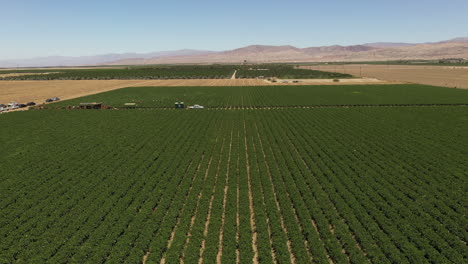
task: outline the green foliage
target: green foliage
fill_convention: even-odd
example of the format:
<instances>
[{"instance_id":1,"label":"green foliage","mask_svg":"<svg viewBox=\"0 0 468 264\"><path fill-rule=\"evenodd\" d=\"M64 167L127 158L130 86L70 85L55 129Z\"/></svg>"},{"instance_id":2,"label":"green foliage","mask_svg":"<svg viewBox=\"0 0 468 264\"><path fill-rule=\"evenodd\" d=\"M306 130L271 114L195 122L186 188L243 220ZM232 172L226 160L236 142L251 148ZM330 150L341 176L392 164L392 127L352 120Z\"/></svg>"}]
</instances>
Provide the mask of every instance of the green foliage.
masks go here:
<instances>
[{"instance_id":1,"label":"green foliage","mask_svg":"<svg viewBox=\"0 0 468 264\"><path fill-rule=\"evenodd\" d=\"M32 75L5 77L2 79L11 80L98 80L121 79L209 79L219 79L230 78L234 71L234 66L212 65L209 66L163 66L141 67L113 68L72 69L29 70L21 71L5 71L5 73L32 73ZM45 72L54 72L50 74L35 75L34 73L43 73Z\"/></svg>"},{"instance_id":2,"label":"green foliage","mask_svg":"<svg viewBox=\"0 0 468 264\"><path fill-rule=\"evenodd\" d=\"M75 106L83 102L100 102L112 106L121 107L126 103L135 102L140 107L174 107L174 102L184 101L186 105L198 104L210 107L218 107L241 106L249 107L264 106L297 106L330 105L379 104L417 104L468 103L468 90L452 89L422 85L354 85L332 86L266 86L244 87L131 87L88 96L47 105L49 107L58 107Z\"/></svg>"},{"instance_id":3,"label":"green foliage","mask_svg":"<svg viewBox=\"0 0 468 264\"><path fill-rule=\"evenodd\" d=\"M296 68L290 65L284 65L266 64L264 65L249 65L243 66L238 70L236 74L237 78L256 78L261 76L267 78L275 77L281 79L324 79L347 78L351 78L354 76L347 74L338 73L319 71L315 70L301 69Z\"/></svg>"},{"instance_id":4,"label":"green foliage","mask_svg":"<svg viewBox=\"0 0 468 264\"><path fill-rule=\"evenodd\" d=\"M28 70L0 71L0 74L17 73L31 73L31 75L3 77L6 80L99 80L122 79L223 79L230 78L237 69L237 78L256 78L261 76L268 77L275 77L285 79L321 79L344 78L350 78L353 76L346 74L318 71L294 68L293 66L282 64L267 64L265 65L246 66L232 65L189 65L183 66L177 65L155 66L134 66L122 68L93 68L71 69L50 69Z\"/></svg>"},{"instance_id":5,"label":"green foliage","mask_svg":"<svg viewBox=\"0 0 468 264\"><path fill-rule=\"evenodd\" d=\"M0 115L2 151L0 159L0 263L141 263L145 255L149 263L159 263L163 257L167 263L197 263L201 257L205 263L215 263L220 251L222 263L251 263L256 252L261 263L289 263L292 255L298 263L463 263L468 257L466 226L466 191L468 110L466 106L409 107L361 107L349 108L216 110L196 111L146 109L138 110L33 110ZM314 103L393 102L466 102L466 93L451 89L408 85L373 87L261 87L231 88L233 95L222 87L188 87L183 92L200 92L199 99L213 100L226 97L226 103L235 104L243 102L247 105L291 104L302 96ZM146 91L166 92L167 100L180 96L178 88L130 88L112 92L116 101L149 96ZM429 91L422 97L411 96L424 90ZM365 97L353 99L352 94ZM255 235L257 244L251 245Z\"/></svg>"}]
</instances>

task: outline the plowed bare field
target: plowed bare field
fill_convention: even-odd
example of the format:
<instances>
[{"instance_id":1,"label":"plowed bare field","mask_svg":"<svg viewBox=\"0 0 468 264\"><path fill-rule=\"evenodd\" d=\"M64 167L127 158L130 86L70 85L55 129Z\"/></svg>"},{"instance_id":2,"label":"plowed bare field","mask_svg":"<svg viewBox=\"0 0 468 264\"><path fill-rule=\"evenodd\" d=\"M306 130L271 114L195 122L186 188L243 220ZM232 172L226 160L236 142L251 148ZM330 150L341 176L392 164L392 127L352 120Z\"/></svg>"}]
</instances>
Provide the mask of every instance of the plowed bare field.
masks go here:
<instances>
[{"instance_id":1,"label":"plowed bare field","mask_svg":"<svg viewBox=\"0 0 468 264\"><path fill-rule=\"evenodd\" d=\"M250 79L237 80L225 79L211 79L201 80L195 80L106 80L81 80L33 81L0 81L0 102L4 103L12 101L23 102L31 101L42 102L46 99L57 96L62 99L69 99L127 87L146 86L244 86L271 85L260 80Z\"/></svg>"},{"instance_id":2,"label":"plowed bare field","mask_svg":"<svg viewBox=\"0 0 468 264\"><path fill-rule=\"evenodd\" d=\"M57 72L46 72L44 73L14 73L0 74L0 78L5 77L11 77L20 76L37 75L44 75L56 73Z\"/></svg>"},{"instance_id":3,"label":"plowed bare field","mask_svg":"<svg viewBox=\"0 0 468 264\"><path fill-rule=\"evenodd\" d=\"M389 81L398 81L416 83L439 86L468 89L468 67L435 66L424 66L402 65L359 65L340 65L336 66L332 65L322 66L301 66L300 68L306 69L327 71L351 74L357 76L376 78Z\"/></svg>"},{"instance_id":4,"label":"plowed bare field","mask_svg":"<svg viewBox=\"0 0 468 264\"><path fill-rule=\"evenodd\" d=\"M305 80L298 83L273 83L256 79L188 79L184 80L181 79L177 80L62 80L40 81L0 81L0 103L7 103L11 101L24 102L32 101L37 102L43 102L45 99L57 96L62 99L70 99L103 92L127 87L150 86L249 86L294 85L327 85L360 84L376 84L376 80L356 79L344 79L336 83L331 80ZM382 84L391 82L378 81L377 83Z\"/></svg>"}]
</instances>

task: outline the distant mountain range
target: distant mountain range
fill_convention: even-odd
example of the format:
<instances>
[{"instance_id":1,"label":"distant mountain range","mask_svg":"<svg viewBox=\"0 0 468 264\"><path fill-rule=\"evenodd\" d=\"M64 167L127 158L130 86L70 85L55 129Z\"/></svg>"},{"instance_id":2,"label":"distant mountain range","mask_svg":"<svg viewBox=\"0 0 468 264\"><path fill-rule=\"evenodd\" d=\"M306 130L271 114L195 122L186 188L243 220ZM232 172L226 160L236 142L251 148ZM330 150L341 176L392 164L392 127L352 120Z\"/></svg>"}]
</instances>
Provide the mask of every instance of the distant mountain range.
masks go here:
<instances>
[{"instance_id":1,"label":"distant mountain range","mask_svg":"<svg viewBox=\"0 0 468 264\"><path fill-rule=\"evenodd\" d=\"M318 47L300 48L292 46L277 46L253 45L233 50L217 52L213 51L192 50L188 49L184 50L142 53L107 54L94 56L72 57L58 56L16 60L0 60L0 67L6 68L21 67L81 66L104 65L135 65L181 63L239 63L245 61L258 63L279 62L312 62L335 61L374 61L411 59L468 58L468 36L444 41L429 43L396 43L388 42L368 43L360 45L344 46L335 45Z\"/></svg>"},{"instance_id":2,"label":"distant mountain range","mask_svg":"<svg viewBox=\"0 0 468 264\"><path fill-rule=\"evenodd\" d=\"M207 51L184 49L185 50L155 52L149 53L135 53L109 54L90 56L71 57L69 56L59 56L41 57L28 59L8 60L0 60L0 67L6 68L23 67L42 67L65 66L85 66L100 65L117 61L136 58L141 59L162 58L178 56L186 56L207 55L213 53L212 51Z\"/></svg>"},{"instance_id":3,"label":"distant mountain range","mask_svg":"<svg viewBox=\"0 0 468 264\"><path fill-rule=\"evenodd\" d=\"M400 47L414 46L424 44L434 44L453 43L464 43L468 42L468 37L459 37L461 38L456 38L444 41L437 42L417 43L405 43L387 42L367 43L362 45L366 46L378 48Z\"/></svg>"}]
</instances>

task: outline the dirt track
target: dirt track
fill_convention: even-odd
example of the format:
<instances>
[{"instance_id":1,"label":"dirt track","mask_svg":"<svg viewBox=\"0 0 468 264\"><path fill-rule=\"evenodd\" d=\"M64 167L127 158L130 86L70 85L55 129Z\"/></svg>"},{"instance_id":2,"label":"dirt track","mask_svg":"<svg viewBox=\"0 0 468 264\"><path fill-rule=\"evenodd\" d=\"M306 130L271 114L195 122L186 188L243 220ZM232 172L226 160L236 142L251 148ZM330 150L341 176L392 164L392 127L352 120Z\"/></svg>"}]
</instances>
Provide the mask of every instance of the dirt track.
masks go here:
<instances>
[{"instance_id":1,"label":"dirt track","mask_svg":"<svg viewBox=\"0 0 468 264\"><path fill-rule=\"evenodd\" d=\"M468 89L468 67L434 66L392 65L364 65L341 65L302 66L299 68L307 69L320 70L352 74L353 75L373 78L377 78L382 80L407 82L449 87L454 88L454 87Z\"/></svg>"},{"instance_id":2,"label":"dirt track","mask_svg":"<svg viewBox=\"0 0 468 264\"><path fill-rule=\"evenodd\" d=\"M192 80L66 80L62 81L58 80L50 81L0 81L0 103L4 104L14 100L20 103L32 101L39 103L44 102L46 98L57 97L64 99L70 99L126 87L147 86L238 86L293 85L333 85L356 84L356 80L345 80L335 83L331 80L316 80L298 83L272 83L261 80L253 79L196 79ZM358 84L375 84L375 81L362 81ZM381 84L386 82L377 82Z\"/></svg>"}]
</instances>

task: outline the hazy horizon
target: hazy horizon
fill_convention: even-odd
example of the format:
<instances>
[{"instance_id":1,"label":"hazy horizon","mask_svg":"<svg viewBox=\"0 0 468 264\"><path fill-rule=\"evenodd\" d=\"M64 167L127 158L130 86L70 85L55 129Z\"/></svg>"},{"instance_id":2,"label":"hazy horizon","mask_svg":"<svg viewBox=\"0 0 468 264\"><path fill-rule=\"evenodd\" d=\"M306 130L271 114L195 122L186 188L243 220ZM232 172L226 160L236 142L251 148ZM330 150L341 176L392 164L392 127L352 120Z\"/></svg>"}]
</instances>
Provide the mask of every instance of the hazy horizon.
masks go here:
<instances>
[{"instance_id":1,"label":"hazy horizon","mask_svg":"<svg viewBox=\"0 0 468 264\"><path fill-rule=\"evenodd\" d=\"M466 28L468 24L468 2L459 0L453 0L449 5L444 1L404 1L400 0L384 3L366 0L358 2L340 1L336 0L317 3L303 0L294 0L285 5L283 1L249 1L241 0L229 5L210 0L198 2L179 0L168 3L147 1L106 1L92 2L88 0L72 3L60 1L32 1L18 0L4 5L1 12L0 23L9 26L0 28L2 39L0 43L0 60L21 59L54 56L90 56L113 53L145 53L186 49L218 51L234 49L250 45L291 45L301 48L315 46L342 45L353 45L374 42L400 42L411 43L434 42L460 37L468 36Z\"/></svg>"}]
</instances>

